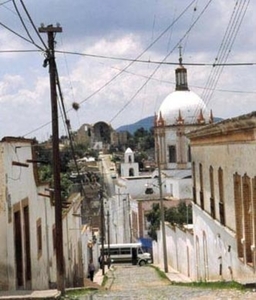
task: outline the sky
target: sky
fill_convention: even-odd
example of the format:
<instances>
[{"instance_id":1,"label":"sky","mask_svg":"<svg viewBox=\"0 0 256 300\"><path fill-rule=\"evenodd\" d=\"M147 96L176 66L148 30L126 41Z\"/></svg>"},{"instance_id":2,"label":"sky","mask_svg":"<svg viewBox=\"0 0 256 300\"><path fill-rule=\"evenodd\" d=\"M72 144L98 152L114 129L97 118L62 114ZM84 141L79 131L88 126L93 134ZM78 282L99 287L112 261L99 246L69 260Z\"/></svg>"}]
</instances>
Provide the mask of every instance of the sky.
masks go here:
<instances>
[{"instance_id":1,"label":"sky","mask_svg":"<svg viewBox=\"0 0 256 300\"><path fill-rule=\"evenodd\" d=\"M60 25L63 31L55 35L56 62L65 108L73 131L78 130L84 123L93 124L100 121L108 123L115 129L122 125L126 125L155 114L166 97L175 90L175 71L179 58L180 45L184 65L188 72L188 84L190 89L202 98L215 117L230 118L245 114L255 110L256 84L255 56L256 42L256 1L244 0L120 0L50 0L37 1L30 0L17 1L0 0L0 139L7 136L35 138L39 141L46 141L52 135L50 87L48 67L43 67L45 56L44 48L47 44L47 33L38 33L39 26ZM61 111L59 111L59 136L67 135ZM79 103L79 110L73 109L73 103ZM213 67L214 63L224 65Z\"/></svg>"}]
</instances>

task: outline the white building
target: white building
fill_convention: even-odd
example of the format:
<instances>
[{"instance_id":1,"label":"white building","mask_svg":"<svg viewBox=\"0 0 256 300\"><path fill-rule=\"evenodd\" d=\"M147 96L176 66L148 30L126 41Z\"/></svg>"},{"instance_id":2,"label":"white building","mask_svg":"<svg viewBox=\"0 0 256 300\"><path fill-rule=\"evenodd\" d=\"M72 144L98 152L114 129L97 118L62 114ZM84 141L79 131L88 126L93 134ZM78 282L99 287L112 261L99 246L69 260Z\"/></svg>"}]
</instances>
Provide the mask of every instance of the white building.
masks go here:
<instances>
[{"instance_id":1,"label":"white building","mask_svg":"<svg viewBox=\"0 0 256 300\"><path fill-rule=\"evenodd\" d=\"M0 250L0 290L32 289L36 290L41 289L48 289L56 286L56 253L55 208L51 198L45 189L50 187L47 183L40 183L38 176L33 147L33 140L10 137L5 137L0 144L0 241L1 245ZM74 286L82 282L87 273L87 246L91 236L89 231L81 226L81 218L77 218L73 214L80 214L80 210L81 194L73 194L69 200L69 204L63 209L63 241L64 261L66 272L65 280L67 286Z\"/></svg>"},{"instance_id":2,"label":"white building","mask_svg":"<svg viewBox=\"0 0 256 300\"><path fill-rule=\"evenodd\" d=\"M213 124L187 134L191 141L193 184L193 228L178 228L165 224L168 256L168 264L194 281L214 281L218 280L233 281L244 283L255 283L256 253L255 247L256 239L256 175L255 171L256 167L254 156L256 149L256 112ZM162 246L161 230L158 234L158 243L154 243L155 260L160 264L164 264L161 256Z\"/></svg>"},{"instance_id":3,"label":"white building","mask_svg":"<svg viewBox=\"0 0 256 300\"><path fill-rule=\"evenodd\" d=\"M232 280L244 282L255 282L256 260L256 179L256 165L254 157L256 150L256 112L224 121L201 129L190 134L193 163L193 177L194 203L193 207L194 223L194 236L197 271L197 280L215 280L220 278L226 280Z\"/></svg>"}]
</instances>

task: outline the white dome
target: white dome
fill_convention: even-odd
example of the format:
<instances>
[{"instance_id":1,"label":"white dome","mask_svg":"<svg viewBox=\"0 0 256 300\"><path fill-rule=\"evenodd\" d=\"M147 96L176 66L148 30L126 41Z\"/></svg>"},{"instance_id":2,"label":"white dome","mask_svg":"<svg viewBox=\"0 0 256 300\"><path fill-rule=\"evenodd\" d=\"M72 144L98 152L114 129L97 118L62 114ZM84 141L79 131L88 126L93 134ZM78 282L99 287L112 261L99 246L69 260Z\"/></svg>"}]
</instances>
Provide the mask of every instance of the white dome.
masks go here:
<instances>
[{"instance_id":1,"label":"white dome","mask_svg":"<svg viewBox=\"0 0 256 300\"><path fill-rule=\"evenodd\" d=\"M189 91L177 91L173 92L166 97L162 103L159 109L158 114L158 119L161 111L162 117L166 125L173 125L177 124L177 120L180 112L182 119L184 119L184 124L193 124L197 123L197 119L199 115L201 109L206 122L209 120L209 112L204 102L198 95L193 92L188 90Z\"/></svg>"}]
</instances>

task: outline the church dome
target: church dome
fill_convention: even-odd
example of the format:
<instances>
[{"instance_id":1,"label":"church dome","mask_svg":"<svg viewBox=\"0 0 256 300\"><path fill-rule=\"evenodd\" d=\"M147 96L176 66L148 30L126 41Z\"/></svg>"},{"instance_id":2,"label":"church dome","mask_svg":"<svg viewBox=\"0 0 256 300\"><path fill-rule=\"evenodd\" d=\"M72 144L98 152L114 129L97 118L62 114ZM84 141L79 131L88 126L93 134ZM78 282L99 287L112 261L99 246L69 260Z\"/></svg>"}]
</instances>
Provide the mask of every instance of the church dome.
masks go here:
<instances>
[{"instance_id":1,"label":"church dome","mask_svg":"<svg viewBox=\"0 0 256 300\"><path fill-rule=\"evenodd\" d=\"M203 101L198 95L193 92L189 90L176 90L167 96L162 103L159 109L158 114L158 121L160 117L164 120L165 125L176 125L180 121L185 124L194 124L199 122L201 118L207 119L206 122L209 121L210 114Z\"/></svg>"}]
</instances>

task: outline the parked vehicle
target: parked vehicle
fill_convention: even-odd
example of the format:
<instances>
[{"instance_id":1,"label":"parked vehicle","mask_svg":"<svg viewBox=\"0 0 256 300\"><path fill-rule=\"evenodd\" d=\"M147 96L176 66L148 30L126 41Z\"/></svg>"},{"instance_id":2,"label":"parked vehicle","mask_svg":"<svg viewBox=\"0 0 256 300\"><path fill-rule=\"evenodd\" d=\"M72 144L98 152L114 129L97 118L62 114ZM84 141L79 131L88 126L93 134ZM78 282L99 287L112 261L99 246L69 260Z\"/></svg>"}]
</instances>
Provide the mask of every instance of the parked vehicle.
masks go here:
<instances>
[{"instance_id":1,"label":"parked vehicle","mask_svg":"<svg viewBox=\"0 0 256 300\"><path fill-rule=\"evenodd\" d=\"M152 260L150 253L144 252L143 252L141 243L126 243L122 244L109 244L111 245L105 244L104 247L104 254L107 258L109 253L112 263L125 263L130 262L133 264L137 264L141 266L142 266L153 261Z\"/></svg>"}]
</instances>

